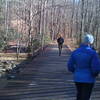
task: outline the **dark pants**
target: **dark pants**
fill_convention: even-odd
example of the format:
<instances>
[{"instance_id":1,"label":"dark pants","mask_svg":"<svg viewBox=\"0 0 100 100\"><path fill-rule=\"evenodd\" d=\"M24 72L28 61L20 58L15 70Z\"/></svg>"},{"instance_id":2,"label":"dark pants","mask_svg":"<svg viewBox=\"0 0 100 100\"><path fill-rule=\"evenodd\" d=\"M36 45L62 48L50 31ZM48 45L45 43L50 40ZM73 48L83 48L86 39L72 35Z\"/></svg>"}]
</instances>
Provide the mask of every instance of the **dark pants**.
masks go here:
<instances>
[{"instance_id":1,"label":"dark pants","mask_svg":"<svg viewBox=\"0 0 100 100\"><path fill-rule=\"evenodd\" d=\"M59 57L61 54L63 44L58 44L59 52Z\"/></svg>"},{"instance_id":2,"label":"dark pants","mask_svg":"<svg viewBox=\"0 0 100 100\"><path fill-rule=\"evenodd\" d=\"M95 83L82 83L76 82L75 85L76 83L77 95L77 99L75 100L89 100L91 95L94 84Z\"/></svg>"}]
</instances>

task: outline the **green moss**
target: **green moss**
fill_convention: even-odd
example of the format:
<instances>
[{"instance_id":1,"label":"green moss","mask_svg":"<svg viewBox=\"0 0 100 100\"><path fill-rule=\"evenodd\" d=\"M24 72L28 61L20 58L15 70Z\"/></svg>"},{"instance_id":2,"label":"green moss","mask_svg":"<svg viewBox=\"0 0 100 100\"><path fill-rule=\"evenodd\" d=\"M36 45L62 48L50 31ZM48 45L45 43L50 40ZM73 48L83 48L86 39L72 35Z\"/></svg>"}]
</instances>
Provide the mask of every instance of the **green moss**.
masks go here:
<instances>
[{"instance_id":1,"label":"green moss","mask_svg":"<svg viewBox=\"0 0 100 100\"><path fill-rule=\"evenodd\" d=\"M50 43L52 41L49 35L45 35L44 39L45 43L46 44Z\"/></svg>"}]
</instances>

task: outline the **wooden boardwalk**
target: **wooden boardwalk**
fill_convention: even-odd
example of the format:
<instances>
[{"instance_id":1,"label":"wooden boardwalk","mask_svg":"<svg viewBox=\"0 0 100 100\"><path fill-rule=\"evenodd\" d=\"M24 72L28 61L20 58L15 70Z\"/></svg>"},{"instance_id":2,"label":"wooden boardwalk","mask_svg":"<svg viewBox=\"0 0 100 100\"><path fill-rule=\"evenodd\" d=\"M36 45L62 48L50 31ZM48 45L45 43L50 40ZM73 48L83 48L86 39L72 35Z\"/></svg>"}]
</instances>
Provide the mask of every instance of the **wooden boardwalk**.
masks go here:
<instances>
[{"instance_id":1,"label":"wooden boardwalk","mask_svg":"<svg viewBox=\"0 0 100 100\"><path fill-rule=\"evenodd\" d=\"M70 53L69 49L64 46L63 51L61 56L58 56L58 49L56 45L50 45L44 52L42 55L40 55L34 59L30 62L23 65L23 68L19 74L17 74L15 78L7 81L7 83L5 87L0 89L0 100L75 100L75 92L76 94L75 88L72 77L71 72L70 74L67 70L67 61L70 54ZM100 100L100 79L99 77L96 85L93 93L91 100Z\"/></svg>"}]
</instances>

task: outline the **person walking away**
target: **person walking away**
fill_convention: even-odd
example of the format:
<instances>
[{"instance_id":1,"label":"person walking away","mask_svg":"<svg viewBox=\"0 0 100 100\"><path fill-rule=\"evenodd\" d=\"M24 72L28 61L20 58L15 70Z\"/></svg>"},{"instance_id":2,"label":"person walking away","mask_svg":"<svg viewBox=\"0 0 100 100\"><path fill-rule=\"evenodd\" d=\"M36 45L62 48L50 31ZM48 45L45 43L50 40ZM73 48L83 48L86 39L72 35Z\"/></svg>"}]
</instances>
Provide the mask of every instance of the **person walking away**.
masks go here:
<instances>
[{"instance_id":1,"label":"person walking away","mask_svg":"<svg viewBox=\"0 0 100 100\"><path fill-rule=\"evenodd\" d=\"M81 44L79 48L72 52L72 53L69 59L68 64L68 70L73 73L75 85L76 85L77 93L77 99L75 100L89 100L92 92L92 90L94 86L96 79L96 78L98 75L100 71L100 60L98 55L95 50L92 49L90 45L93 44L94 38L91 34L86 34L83 39L83 43Z\"/></svg>"},{"instance_id":2,"label":"person walking away","mask_svg":"<svg viewBox=\"0 0 100 100\"><path fill-rule=\"evenodd\" d=\"M63 36L62 38L61 34L57 40L59 52L59 57L61 54L62 48L64 41Z\"/></svg>"}]
</instances>

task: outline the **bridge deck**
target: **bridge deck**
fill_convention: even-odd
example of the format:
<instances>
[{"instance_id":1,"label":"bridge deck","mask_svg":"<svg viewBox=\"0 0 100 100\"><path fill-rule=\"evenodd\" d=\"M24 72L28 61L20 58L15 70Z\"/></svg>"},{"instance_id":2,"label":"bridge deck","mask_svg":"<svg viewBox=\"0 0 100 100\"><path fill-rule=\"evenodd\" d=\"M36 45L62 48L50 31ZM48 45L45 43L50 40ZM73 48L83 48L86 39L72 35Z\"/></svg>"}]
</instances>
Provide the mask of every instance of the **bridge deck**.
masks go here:
<instances>
[{"instance_id":1,"label":"bridge deck","mask_svg":"<svg viewBox=\"0 0 100 100\"><path fill-rule=\"evenodd\" d=\"M43 54L44 55L40 55L31 61L32 62L27 63L24 65L22 70L21 71L14 79L8 80L7 84L4 88L0 89L0 100L75 100L75 93L76 93L74 84L72 78L72 76L67 70L66 64L70 53L69 49L64 46L62 54L62 56L58 56L58 50L56 45L50 45L45 51ZM91 100L99 100L100 98L100 78L98 78L96 85L94 89Z\"/></svg>"}]
</instances>

